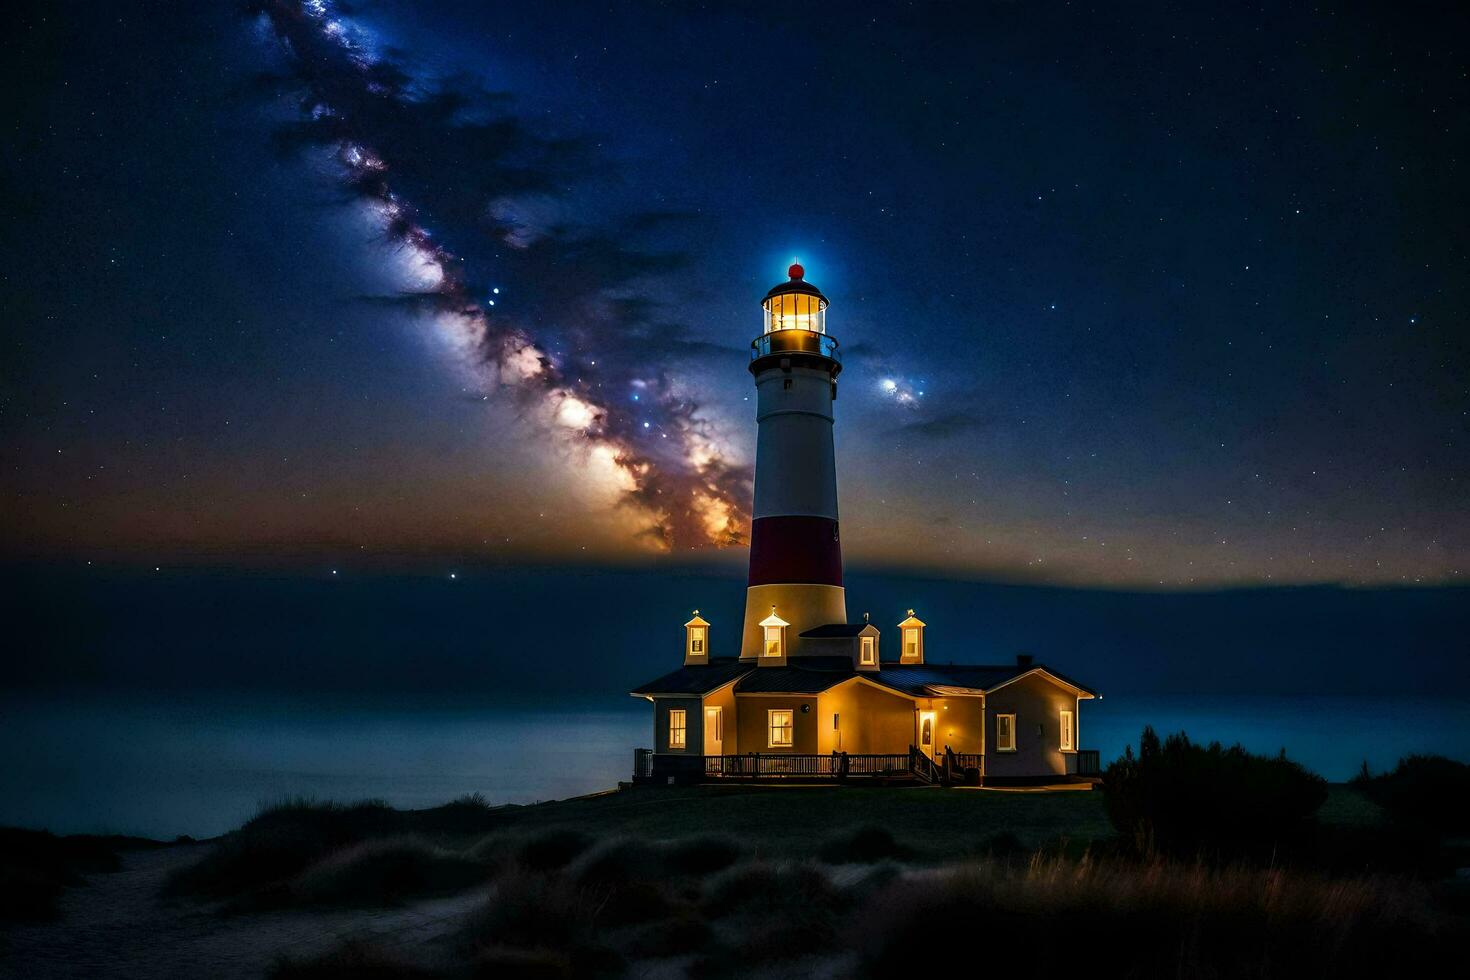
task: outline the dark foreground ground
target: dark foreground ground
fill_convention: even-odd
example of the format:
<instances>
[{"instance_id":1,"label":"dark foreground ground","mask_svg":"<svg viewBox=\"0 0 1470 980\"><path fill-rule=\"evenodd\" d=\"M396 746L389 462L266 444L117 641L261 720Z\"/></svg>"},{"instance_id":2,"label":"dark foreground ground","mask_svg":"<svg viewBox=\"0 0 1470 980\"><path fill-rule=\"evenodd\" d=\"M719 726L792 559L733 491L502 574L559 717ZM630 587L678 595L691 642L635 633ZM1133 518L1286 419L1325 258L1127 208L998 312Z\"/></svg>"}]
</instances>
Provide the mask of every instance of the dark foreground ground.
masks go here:
<instances>
[{"instance_id":1,"label":"dark foreground ground","mask_svg":"<svg viewBox=\"0 0 1470 980\"><path fill-rule=\"evenodd\" d=\"M25 910L24 879L6 878L12 921L0 921L0 977L650 976L890 976L920 948L932 964L985 951L992 965L1049 976L1080 955L1103 968L1148 976L1407 976L1464 936L1463 924L1424 883L1396 877L1154 864L1119 858L1100 792L1005 792L972 790L704 787L629 790L528 807L488 807L473 799L426 811L287 804L217 841L156 846L120 842L117 871L94 859L77 869L52 903ZM1374 806L1348 787L1334 787L1320 822L1342 828L1372 827L1381 817Z\"/></svg>"}]
</instances>

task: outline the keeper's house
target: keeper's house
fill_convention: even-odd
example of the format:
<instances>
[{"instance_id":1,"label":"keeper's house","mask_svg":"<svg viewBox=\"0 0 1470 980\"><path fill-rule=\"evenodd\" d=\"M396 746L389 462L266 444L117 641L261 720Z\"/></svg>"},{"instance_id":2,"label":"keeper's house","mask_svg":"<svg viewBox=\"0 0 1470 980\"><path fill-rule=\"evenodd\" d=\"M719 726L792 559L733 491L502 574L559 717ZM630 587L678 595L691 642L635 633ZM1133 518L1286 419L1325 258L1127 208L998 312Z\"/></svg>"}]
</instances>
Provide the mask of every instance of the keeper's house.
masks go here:
<instances>
[{"instance_id":1,"label":"keeper's house","mask_svg":"<svg viewBox=\"0 0 1470 980\"><path fill-rule=\"evenodd\" d=\"M757 389L758 442L748 590L738 656L714 656L710 624L696 613L685 625L684 666L631 691L654 704L654 748L638 750L634 780L645 782L778 778L870 778L925 781L1052 782L1091 777L1097 773L1097 753L1080 749L1079 704L1098 695L1083 685L1024 655L1005 665L940 664L926 651L924 622L909 609L887 642L865 613L862 623L848 623L842 576L832 424L840 362L837 343L826 331L827 300L794 264L789 278L764 297L765 330L754 343L750 367Z\"/></svg>"}]
</instances>

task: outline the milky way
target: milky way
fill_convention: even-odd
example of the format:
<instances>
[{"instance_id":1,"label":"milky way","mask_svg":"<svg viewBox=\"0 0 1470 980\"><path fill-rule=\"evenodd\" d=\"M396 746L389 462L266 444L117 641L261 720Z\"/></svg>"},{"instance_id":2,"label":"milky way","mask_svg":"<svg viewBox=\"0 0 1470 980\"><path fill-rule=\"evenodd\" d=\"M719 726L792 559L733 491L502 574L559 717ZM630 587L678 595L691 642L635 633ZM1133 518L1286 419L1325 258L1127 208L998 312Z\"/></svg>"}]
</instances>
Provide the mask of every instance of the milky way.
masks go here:
<instances>
[{"instance_id":1,"label":"milky way","mask_svg":"<svg viewBox=\"0 0 1470 980\"><path fill-rule=\"evenodd\" d=\"M413 308L458 352L478 383L517 400L525 420L585 455L583 472L611 486L643 524L641 538L664 550L741 545L748 521L749 468L730 457L700 406L658 360L678 347L652 298L659 274L680 259L623 246L615 232L579 230L525 216L601 165L583 142L541 135L510 112L505 99L462 80L431 84L415 77L399 58L382 53L377 37L328 2L299 3L265 1L253 8L267 34L283 51L284 74L267 78L269 91L296 101L300 117L282 127L279 137L287 148L321 147L331 152L344 184L371 213L388 242L401 251L410 288L393 299ZM541 271L557 284L554 295L526 296L509 313L499 287L479 281L492 274L501 284L521 271L533 282ZM630 232L659 222L667 216L641 215L627 220Z\"/></svg>"}]
</instances>

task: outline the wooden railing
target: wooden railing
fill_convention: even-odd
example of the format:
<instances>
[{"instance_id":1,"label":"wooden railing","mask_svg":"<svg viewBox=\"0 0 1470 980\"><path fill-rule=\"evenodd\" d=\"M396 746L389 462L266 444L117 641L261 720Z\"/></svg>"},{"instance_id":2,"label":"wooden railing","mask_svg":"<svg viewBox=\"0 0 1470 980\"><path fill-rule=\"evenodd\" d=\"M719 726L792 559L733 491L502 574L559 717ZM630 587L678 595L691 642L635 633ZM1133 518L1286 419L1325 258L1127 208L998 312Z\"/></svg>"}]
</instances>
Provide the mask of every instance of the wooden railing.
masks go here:
<instances>
[{"instance_id":1,"label":"wooden railing","mask_svg":"<svg viewBox=\"0 0 1470 980\"><path fill-rule=\"evenodd\" d=\"M978 753L951 753L954 767L962 771L971 768L978 769L983 775L985 755Z\"/></svg>"},{"instance_id":2,"label":"wooden railing","mask_svg":"<svg viewBox=\"0 0 1470 980\"><path fill-rule=\"evenodd\" d=\"M909 756L898 754L850 754L836 753L824 755L750 753L742 755L704 756L704 775L722 778L843 778L849 776L891 776L906 775L910 771Z\"/></svg>"},{"instance_id":3,"label":"wooden railing","mask_svg":"<svg viewBox=\"0 0 1470 980\"><path fill-rule=\"evenodd\" d=\"M962 781L967 768L984 773L984 755L949 753L937 762L912 746L908 753L833 753L829 754L751 753L736 755L700 755L656 754L646 749L635 750L634 779L640 782L662 782L670 780L682 783L716 780L802 779L806 780L887 779L910 779L925 783L956 783Z\"/></svg>"}]
</instances>

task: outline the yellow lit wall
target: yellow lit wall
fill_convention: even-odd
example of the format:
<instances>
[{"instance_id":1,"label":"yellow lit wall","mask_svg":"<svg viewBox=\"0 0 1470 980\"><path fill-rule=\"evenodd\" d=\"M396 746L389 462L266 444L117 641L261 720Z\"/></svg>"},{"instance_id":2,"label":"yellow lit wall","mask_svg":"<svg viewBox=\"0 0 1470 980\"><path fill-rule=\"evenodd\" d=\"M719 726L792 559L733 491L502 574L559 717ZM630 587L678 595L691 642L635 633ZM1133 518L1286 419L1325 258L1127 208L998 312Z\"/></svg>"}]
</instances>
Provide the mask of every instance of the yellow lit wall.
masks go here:
<instances>
[{"instance_id":1,"label":"yellow lit wall","mask_svg":"<svg viewBox=\"0 0 1470 980\"><path fill-rule=\"evenodd\" d=\"M702 700L705 707L720 707L723 712L724 740L721 754L729 755L738 754L738 721L736 715L736 700L734 692L735 684L731 683L708 695ZM701 711L701 727L703 724L703 716Z\"/></svg>"},{"instance_id":2,"label":"yellow lit wall","mask_svg":"<svg viewBox=\"0 0 1470 980\"><path fill-rule=\"evenodd\" d=\"M818 752L818 698L814 696L772 695L736 695L738 717L738 744L742 753L756 752L766 754L784 753L799 754L814 754ZM773 748L768 745L768 709L787 709L793 712L793 745L789 748ZM730 736L730 721L726 721L726 738ZM809 710L804 714L801 709L804 704Z\"/></svg>"},{"instance_id":3,"label":"yellow lit wall","mask_svg":"<svg viewBox=\"0 0 1470 980\"><path fill-rule=\"evenodd\" d=\"M906 753L915 738L915 708L913 699L883 690L854 678L819 695L818 752L845 751L851 753ZM840 714L840 728L834 732L832 725L832 713Z\"/></svg>"},{"instance_id":4,"label":"yellow lit wall","mask_svg":"<svg viewBox=\"0 0 1470 980\"><path fill-rule=\"evenodd\" d=\"M935 734L936 749L941 755L946 746L958 753L982 753L984 749L984 703L981 697L934 698L929 700L936 717Z\"/></svg>"}]
</instances>

